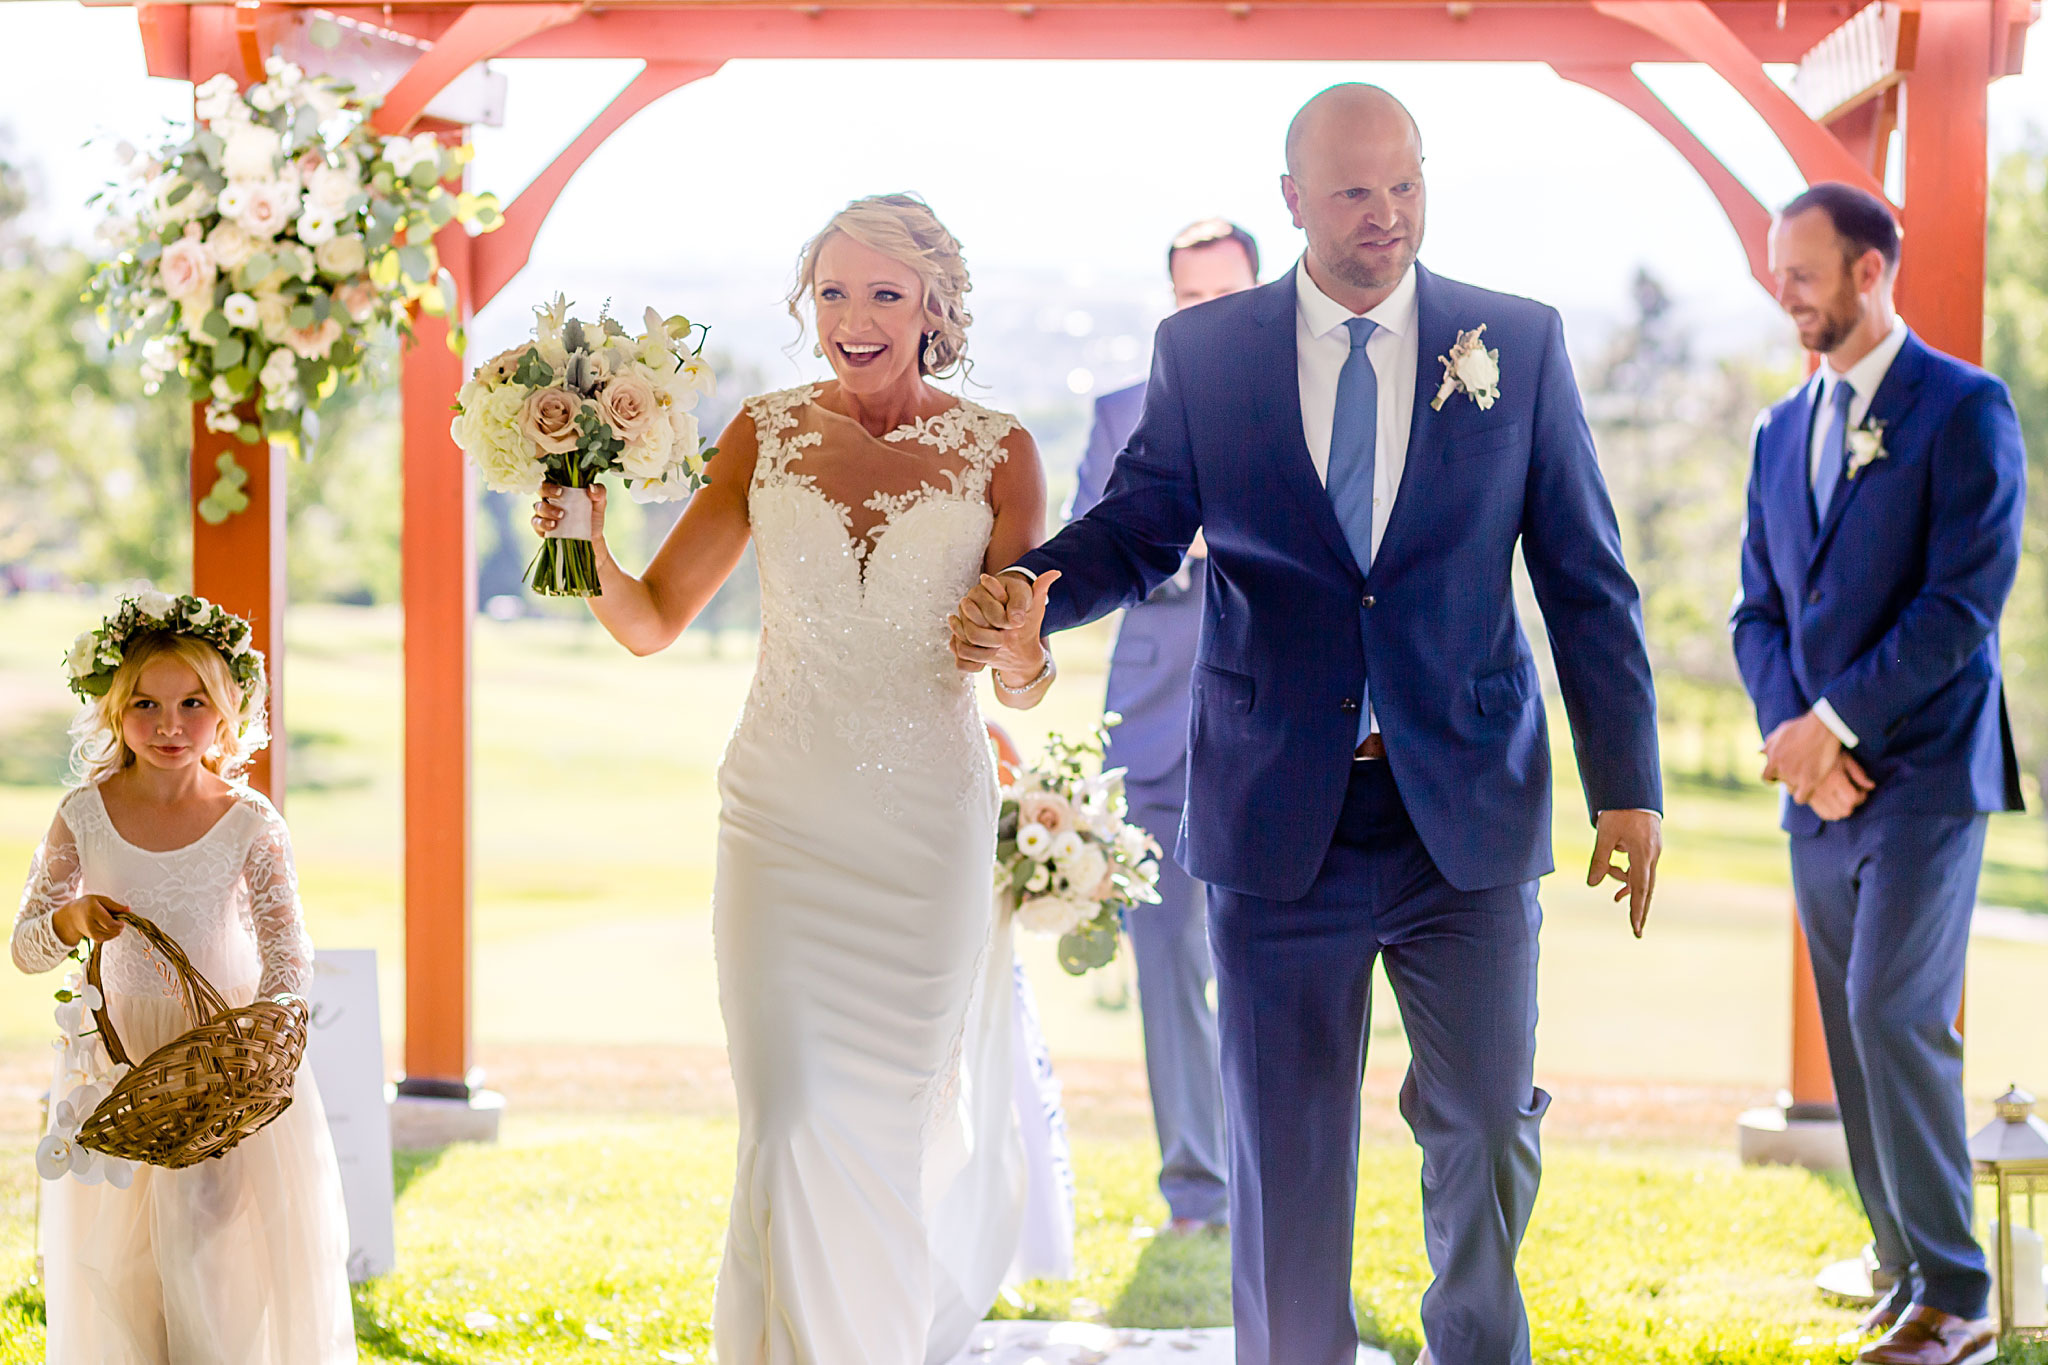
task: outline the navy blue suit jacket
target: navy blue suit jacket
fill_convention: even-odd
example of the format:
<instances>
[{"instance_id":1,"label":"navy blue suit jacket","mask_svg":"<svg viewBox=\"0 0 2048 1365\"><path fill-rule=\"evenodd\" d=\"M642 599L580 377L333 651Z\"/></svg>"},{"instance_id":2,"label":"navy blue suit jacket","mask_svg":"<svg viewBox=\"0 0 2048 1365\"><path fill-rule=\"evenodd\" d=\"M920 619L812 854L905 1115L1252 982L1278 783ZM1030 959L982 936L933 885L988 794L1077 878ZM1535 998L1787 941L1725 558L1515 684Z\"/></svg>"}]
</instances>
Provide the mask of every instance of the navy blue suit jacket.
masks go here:
<instances>
[{"instance_id":1,"label":"navy blue suit jacket","mask_svg":"<svg viewBox=\"0 0 2048 1365\"><path fill-rule=\"evenodd\" d=\"M1107 764L1125 769L1133 806L1181 807L1185 795L1190 686L1202 614L1206 561L1190 557L1179 572L1125 612L1110 663L1105 709L1121 715L1122 723L1110 730ZM1077 471L1077 487L1068 517L1083 516L1101 500L1117 456L1138 424L1146 386L1140 382L1098 398L1089 441ZM1156 831L1163 840L1171 838L1169 830Z\"/></svg>"},{"instance_id":2,"label":"navy blue suit jacket","mask_svg":"<svg viewBox=\"0 0 2048 1365\"><path fill-rule=\"evenodd\" d=\"M1196 879L1269 900L1294 900L1310 891L1329 849L1351 772L1358 728L1357 700L1368 678L1395 779L1423 844L1446 879L1465 891L1529 881L1551 870L1549 749L1538 674L1515 612L1511 568L1519 541L1546 617L1591 809L1662 808L1654 697L1634 589L1553 309L1438 277L1418 267L1420 359L1411 438L1399 495L1370 574L1359 569L1305 445L1299 394L1294 276L1180 312L1160 324L1143 415L1096 508L1019 562L1033 571L1062 570L1048 600L1047 629L1066 629L1140 600L1174 572L1198 527L1210 549L1189 739L1189 796L1179 856ZM1500 400L1487 412L1461 394L1432 412L1440 365L1461 331L1481 324L1500 355Z\"/></svg>"},{"instance_id":3,"label":"navy blue suit jacket","mask_svg":"<svg viewBox=\"0 0 2048 1365\"><path fill-rule=\"evenodd\" d=\"M1860 742L1853 753L1877 785L1854 819L1890 813L1964 814L2021 808L2018 769L2003 697L1996 626L2016 574L2021 547L2026 456L2006 386L1985 371L1933 350L1910 334L1871 400L1866 424L1880 424L1885 455L1840 484L1817 527L1810 502L1809 446L1817 377L1766 411L1755 430L1742 561L1742 593L1732 618L1735 655L1765 736L1824 697ZM1786 798L1783 824L1790 833L1810 835L1822 828L1819 816Z\"/></svg>"}]
</instances>

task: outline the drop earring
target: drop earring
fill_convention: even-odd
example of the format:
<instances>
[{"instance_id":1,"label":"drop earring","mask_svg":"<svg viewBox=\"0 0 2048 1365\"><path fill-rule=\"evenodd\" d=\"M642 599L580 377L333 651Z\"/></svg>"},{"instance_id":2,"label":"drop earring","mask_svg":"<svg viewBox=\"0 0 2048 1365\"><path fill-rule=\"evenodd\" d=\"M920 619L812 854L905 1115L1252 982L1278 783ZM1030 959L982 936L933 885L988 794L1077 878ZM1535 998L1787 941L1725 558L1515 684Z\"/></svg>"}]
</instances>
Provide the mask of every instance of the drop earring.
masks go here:
<instances>
[{"instance_id":1,"label":"drop earring","mask_svg":"<svg viewBox=\"0 0 2048 1365\"><path fill-rule=\"evenodd\" d=\"M825 357L825 352L821 342L814 343L813 350L814 357L821 358Z\"/></svg>"},{"instance_id":2,"label":"drop earring","mask_svg":"<svg viewBox=\"0 0 2048 1365\"><path fill-rule=\"evenodd\" d=\"M939 367L939 354L937 345L939 337L937 332L925 333L925 342L922 353L923 368L928 372L935 372Z\"/></svg>"}]
</instances>

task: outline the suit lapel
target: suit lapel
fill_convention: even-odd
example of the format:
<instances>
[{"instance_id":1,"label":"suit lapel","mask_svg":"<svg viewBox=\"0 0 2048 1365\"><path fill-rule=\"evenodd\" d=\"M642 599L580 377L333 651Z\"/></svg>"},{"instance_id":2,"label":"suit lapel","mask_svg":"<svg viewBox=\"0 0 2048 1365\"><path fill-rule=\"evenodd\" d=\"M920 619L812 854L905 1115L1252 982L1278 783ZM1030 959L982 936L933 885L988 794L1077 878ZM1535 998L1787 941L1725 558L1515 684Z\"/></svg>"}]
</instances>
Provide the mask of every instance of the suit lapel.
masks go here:
<instances>
[{"instance_id":1,"label":"suit lapel","mask_svg":"<svg viewBox=\"0 0 2048 1365\"><path fill-rule=\"evenodd\" d=\"M1253 385L1256 417L1259 427L1273 433L1280 454L1277 473L1319 535L1342 563L1357 571L1356 563L1324 484L1317 475L1305 441L1301 406L1294 275L1292 271L1263 288L1253 311L1257 324L1249 340L1253 349L1248 370Z\"/></svg>"},{"instance_id":2,"label":"suit lapel","mask_svg":"<svg viewBox=\"0 0 2048 1365\"><path fill-rule=\"evenodd\" d=\"M1457 318L1442 299L1442 284L1420 262L1416 262L1416 323L1417 367L1410 431L1401 479L1395 493L1395 501L1374 562L1375 566L1392 561L1392 552L1418 520L1427 516L1427 510L1416 505L1423 500L1424 476L1417 473L1424 453L1431 450L1439 415L1431 404L1442 378L1441 366L1432 358L1448 354L1457 339Z\"/></svg>"},{"instance_id":3,"label":"suit lapel","mask_svg":"<svg viewBox=\"0 0 2048 1365\"><path fill-rule=\"evenodd\" d=\"M1798 564L1809 568L1812 563L1817 530L1811 492L1810 455L1813 423L1816 419L1816 393L1820 381L1815 377L1798 393L1803 412L1802 420L1781 422L1776 429L1775 442L1783 449L1782 458L1771 461L1768 467L1775 471L1779 504L1790 509L1788 520Z\"/></svg>"},{"instance_id":4,"label":"suit lapel","mask_svg":"<svg viewBox=\"0 0 2048 1365\"><path fill-rule=\"evenodd\" d=\"M1879 424L1888 433L1896 434L1901 421L1917 400L1924 369L1924 346L1910 332L1872 398L1865 420ZM1862 469L1853 480L1845 475L1837 487L1816 535L1810 564L1816 565L1824 555L1835 531L1861 487L1871 478L1881 476L1883 461L1878 461Z\"/></svg>"}]
</instances>

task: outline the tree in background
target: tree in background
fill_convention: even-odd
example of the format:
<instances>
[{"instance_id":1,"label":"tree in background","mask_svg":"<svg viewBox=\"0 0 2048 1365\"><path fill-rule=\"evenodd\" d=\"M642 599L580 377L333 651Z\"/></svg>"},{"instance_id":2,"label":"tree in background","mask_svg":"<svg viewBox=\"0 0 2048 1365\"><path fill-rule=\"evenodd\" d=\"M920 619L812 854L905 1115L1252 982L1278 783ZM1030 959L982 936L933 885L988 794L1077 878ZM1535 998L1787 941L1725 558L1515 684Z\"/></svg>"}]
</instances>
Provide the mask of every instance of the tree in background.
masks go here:
<instances>
[{"instance_id":1,"label":"tree in background","mask_svg":"<svg viewBox=\"0 0 2048 1365\"><path fill-rule=\"evenodd\" d=\"M2003 619L2002 642L2009 708L2024 769L2048 781L2039 765L2048 764L2048 572L2042 560L2048 549L2048 369L2048 140L2036 135L2033 145L2005 157L1993 172L1988 206L1985 365L2009 384L2028 453L2030 484L2023 553L2017 582ZM2037 789L2029 798L2037 811L2043 807Z\"/></svg>"},{"instance_id":2,"label":"tree in background","mask_svg":"<svg viewBox=\"0 0 2048 1365\"><path fill-rule=\"evenodd\" d=\"M1585 406L1621 528L1628 563L1642 595L1646 639L1658 685L1666 764L1676 774L1723 785L1754 782L1755 724L1728 645L1726 621L1739 578L1738 555L1750 454L1747 438L1757 411L1797 379L1796 369L1779 372L1747 359L1701 360L1668 291L1650 271L1638 269L1632 287L1634 319L1614 335L1585 378Z\"/></svg>"}]
</instances>

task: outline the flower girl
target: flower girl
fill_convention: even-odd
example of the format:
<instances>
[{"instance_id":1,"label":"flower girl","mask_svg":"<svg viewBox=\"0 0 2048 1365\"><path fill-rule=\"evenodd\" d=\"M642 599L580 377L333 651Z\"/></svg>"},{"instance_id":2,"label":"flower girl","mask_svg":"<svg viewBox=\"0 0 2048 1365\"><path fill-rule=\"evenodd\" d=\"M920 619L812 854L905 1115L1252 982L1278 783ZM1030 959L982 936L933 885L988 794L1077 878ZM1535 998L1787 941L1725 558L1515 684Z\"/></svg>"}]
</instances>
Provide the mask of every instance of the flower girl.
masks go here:
<instances>
[{"instance_id":1,"label":"flower girl","mask_svg":"<svg viewBox=\"0 0 2048 1365\"><path fill-rule=\"evenodd\" d=\"M15 964L30 973L60 964L83 939L105 943L102 986L116 1032L138 1060L192 1026L164 965L120 919L131 908L171 936L231 1006L306 989L312 968L286 826L276 808L237 779L241 766L266 742L264 665L246 622L199 598L150 592L125 600L99 629L81 636L69 656L70 687L86 702L74 727L77 787L66 796L34 860L11 940ZM319 1365L356 1359L345 1265L348 1243L339 1172L310 1067L301 1064L289 1109L221 1157L176 1170L123 1163L75 1145L76 1126L112 1085L111 1064L85 1010L99 1000L75 978L57 1015L65 1033L53 1086L51 1129L36 1154L48 1186L40 1215L50 1361L65 1365Z\"/></svg>"}]
</instances>

